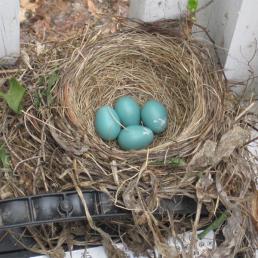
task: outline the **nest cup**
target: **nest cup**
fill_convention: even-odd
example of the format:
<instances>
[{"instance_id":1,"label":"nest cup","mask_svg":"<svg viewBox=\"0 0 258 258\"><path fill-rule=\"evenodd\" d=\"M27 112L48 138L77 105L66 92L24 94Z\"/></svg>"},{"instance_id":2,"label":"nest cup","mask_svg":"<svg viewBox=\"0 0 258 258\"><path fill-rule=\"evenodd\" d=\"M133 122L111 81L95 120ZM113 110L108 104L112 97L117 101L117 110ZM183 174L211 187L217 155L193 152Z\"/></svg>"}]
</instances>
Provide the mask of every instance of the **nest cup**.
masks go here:
<instances>
[{"instance_id":1,"label":"nest cup","mask_svg":"<svg viewBox=\"0 0 258 258\"><path fill-rule=\"evenodd\" d=\"M224 87L222 77L217 71L207 48L194 40L176 37L134 29L120 32L110 35L93 34L89 35L83 47L75 51L70 63L65 69L62 79L59 84L58 94L62 109L68 124L72 124L75 131L83 137L85 146L89 147L89 152L102 162L109 162L114 159L134 163L146 159L147 153L149 159L164 160L171 156L188 156L207 138L212 136L216 131L223 115L223 101ZM164 104L168 110L169 117L167 130L161 135L159 135L148 149L137 151L122 151L115 142L105 142L96 134L94 122L97 109L104 105L114 106L116 100L120 97L126 95L133 96L142 106L148 99L155 99Z\"/></svg>"}]
</instances>

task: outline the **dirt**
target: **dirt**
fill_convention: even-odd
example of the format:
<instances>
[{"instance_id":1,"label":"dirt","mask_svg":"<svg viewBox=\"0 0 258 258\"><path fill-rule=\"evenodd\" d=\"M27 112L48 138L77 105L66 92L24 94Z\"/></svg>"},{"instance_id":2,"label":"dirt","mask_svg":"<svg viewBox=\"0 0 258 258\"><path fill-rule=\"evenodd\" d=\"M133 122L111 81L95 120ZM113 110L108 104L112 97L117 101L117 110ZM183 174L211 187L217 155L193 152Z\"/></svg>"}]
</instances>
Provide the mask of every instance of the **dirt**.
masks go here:
<instances>
[{"instance_id":1,"label":"dirt","mask_svg":"<svg viewBox=\"0 0 258 258\"><path fill-rule=\"evenodd\" d=\"M21 0L21 10L20 19L22 26L22 43L28 43L32 34L38 41L53 40L61 39L59 37L66 37L81 29L82 31L86 24L93 24L96 26L104 26L106 30L115 31L114 22L114 17L119 16L127 17L128 8L128 0Z\"/></svg>"}]
</instances>

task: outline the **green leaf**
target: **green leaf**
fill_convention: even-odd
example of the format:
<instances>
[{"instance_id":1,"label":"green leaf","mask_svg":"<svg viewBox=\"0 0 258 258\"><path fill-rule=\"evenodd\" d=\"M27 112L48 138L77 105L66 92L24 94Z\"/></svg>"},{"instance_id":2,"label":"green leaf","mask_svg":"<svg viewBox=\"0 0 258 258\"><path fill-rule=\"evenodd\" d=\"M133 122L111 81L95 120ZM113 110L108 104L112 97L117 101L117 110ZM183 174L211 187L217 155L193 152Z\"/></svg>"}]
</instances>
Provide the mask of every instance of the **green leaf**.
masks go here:
<instances>
[{"instance_id":1,"label":"green leaf","mask_svg":"<svg viewBox=\"0 0 258 258\"><path fill-rule=\"evenodd\" d=\"M40 86L44 86L46 82L45 77L44 76L40 76L37 82L37 85Z\"/></svg>"},{"instance_id":2,"label":"green leaf","mask_svg":"<svg viewBox=\"0 0 258 258\"><path fill-rule=\"evenodd\" d=\"M7 103L10 109L11 109L16 113L20 113L22 102L26 91L23 85L18 82L15 78L11 78L13 79L8 80L9 88L6 94L0 91L0 97L2 97Z\"/></svg>"},{"instance_id":3,"label":"green leaf","mask_svg":"<svg viewBox=\"0 0 258 258\"><path fill-rule=\"evenodd\" d=\"M51 73L47 79L47 86L48 86L47 88L51 90L55 85L59 79L59 76L56 71L52 73L52 75Z\"/></svg>"},{"instance_id":4,"label":"green leaf","mask_svg":"<svg viewBox=\"0 0 258 258\"><path fill-rule=\"evenodd\" d=\"M217 219L213 221L213 223L208 226L204 231L199 234L198 233L198 238L201 240L211 231L213 230L214 231L221 227L221 225L225 222L229 215L228 212L223 212Z\"/></svg>"},{"instance_id":5,"label":"green leaf","mask_svg":"<svg viewBox=\"0 0 258 258\"><path fill-rule=\"evenodd\" d=\"M38 93L39 92L36 92L33 97L33 101L34 107L37 109L35 110L39 110L40 109L41 101L40 97Z\"/></svg>"},{"instance_id":6,"label":"green leaf","mask_svg":"<svg viewBox=\"0 0 258 258\"><path fill-rule=\"evenodd\" d=\"M173 158L171 159L166 161L166 163L164 163L164 160L158 161L160 160L156 160L151 163L154 165L163 165L168 164L174 167L180 167L186 165L186 163L183 159L179 158Z\"/></svg>"},{"instance_id":7,"label":"green leaf","mask_svg":"<svg viewBox=\"0 0 258 258\"><path fill-rule=\"evenodd\" d=\"M10 166L9 157L9 156L4 146L5 145L0 145L0 166L4 168L8 168Z\"/></svg>"},{"instance_id":8,"label":"green leaf","mask_svg":"<svg viewBox=\"0 0 258 258\"><path fill-rule=\"evenodd\" d=\"M37 110L39 110L41 105L43 104L43 105L47 104L49 107L53 101L53 98L52 91L57 82L59 81L60 77L58 73L58 70L55 70L55 71L48 75L39 77L37 84L40 88L34 95L34 105Z\"/></svg>"},{"instance_id":9,"label":"green leaf","mask_svg":"<svg viewBox=\"0 0 258 258\"><path fill-rule=\"evenodd\" d=\"M177 158L172 158L168 163L173 166L176 167L178 167L186 165L186 163L183 159Z\"/></svg>"},{"instance_id":10,"label":"green leaf","mask_svg":"<svg viewBox=\"0 0 258 258\"><path fill-rule=\"evenodd\" d=\"M47 101L48 105L51 105L53 99L52 92L53 87L54 87L60 78L56 71L52 73L47 79L47 86L46 93Z\"/></svg>"},{"instance_id":11,"label":"green leaf","mask_svg":"<svg viewBox=\"0 0 258 258\"><path fill-rule=\"evenodd\" d=\"M188 10L192 13L193 13L197 10L198 6L198 0L188 0Z\"/></svg>"}]
</instances>

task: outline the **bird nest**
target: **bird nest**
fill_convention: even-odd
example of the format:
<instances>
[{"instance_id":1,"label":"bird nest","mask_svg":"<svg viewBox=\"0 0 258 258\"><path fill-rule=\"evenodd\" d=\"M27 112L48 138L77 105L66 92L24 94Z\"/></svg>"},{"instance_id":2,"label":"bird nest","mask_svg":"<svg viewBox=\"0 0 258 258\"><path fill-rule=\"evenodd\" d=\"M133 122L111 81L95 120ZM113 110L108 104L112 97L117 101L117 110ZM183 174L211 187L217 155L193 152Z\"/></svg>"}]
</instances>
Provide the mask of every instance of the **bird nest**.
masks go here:
<instances>
[{"instance_id":1,"label":"bird nest","mask_svg":"<svg viewBox=\"0 0 258 258\"><path fill-rule=\"evenodd\" d=\"M157 160L166 162L169 158L177 156L185 157L194 152L201 142L208 138L215 136L223 118L223 102L225 87L221 74L217 72L208 50L195 40L191 40L148 32L141 30L130 30L108 35L90 35L82 49L73 55L71 61L64 71L63 77L59 84L58 96L64 116L68 123L73 125L77 133L83 137L83 148L88 147L88 153L92 154L101 163L108 163L113 160L133 164L145 160L148 152L149 160ZM125 95L132 96L141 104L150 99L158 100L165 105L168 110L169 117L168 129L156 139L148 149L130 152L121 150L115 142L104 142L96 133L94 123L96 110L104 105L114 105L116 99Z\"/></svg>"},{"instance_id":2,"label":"bird nest","mask_svg":"<svg viewBox=\"0 0 258 258\"><path fill-rule=\"evenodd\" d=\"M59 42L47 43L45 52L38 54L38 44L27 46L26 50L31 59L28 68L22 69L19 75L25 85L30 85L22 114L23 124L19 116L12 116L7 112L0 114L4 132L1 138L11 155L10 171L4 171L0 184L1 200L9 197L39 194L45 192L57 192L75 189L81 197L81 189L92 189L102 191L109 195L114 205L133 212L130 221L111 220L119 229L119 238L137 254L149 254L149 250L155 249L165 258L178 257L178 250L168 245L167 238L182 239L180 234L192 230L192 240L187 251L190 258L196 250L197 230L206 228L214 230L216 236L225 235L219 241L224 243L219 245L214 244L209 257L229 257L234 254L244 254L248 257L253 257L255 243L253 227L251 223L252 217L248 211L255 191L255 169L247 145L250 141L249 128L252 124L249 108L240 108L237 99L230 93L220 68L216 66L211 55L210 47L177 30L186 25L176 22L163 22L156 24L139 24L129 27L125 26L114 34L99 33L94 29L89 29L82 35ZM150 99L156 99L165 105L168 110L169 117L167 130L156 138L148 149L136 151L122 151L115 142L105 142L96 134L94 124L96 110L103 105L114 105L116 99L125 95L131 95L141 104ZM87 220L80 223L53 224L30 227L16 237L18 241L25 235L31 236L36 242L31 250L57 258L65 256L63 246L87 246L91 243L96 244L96 232L100 235L109 257L126 257L123 253L116 248L108 234L103 231L103 224L108 224L106 228L111 228L110 223L93 221L84 202ZM195 201L194 214L180 216L171 209L171 199L186 196ZM87 240L78 241L76 237L81 231ZM0 102L5 111L7 106Z\"/></svg>"}]
</instances>

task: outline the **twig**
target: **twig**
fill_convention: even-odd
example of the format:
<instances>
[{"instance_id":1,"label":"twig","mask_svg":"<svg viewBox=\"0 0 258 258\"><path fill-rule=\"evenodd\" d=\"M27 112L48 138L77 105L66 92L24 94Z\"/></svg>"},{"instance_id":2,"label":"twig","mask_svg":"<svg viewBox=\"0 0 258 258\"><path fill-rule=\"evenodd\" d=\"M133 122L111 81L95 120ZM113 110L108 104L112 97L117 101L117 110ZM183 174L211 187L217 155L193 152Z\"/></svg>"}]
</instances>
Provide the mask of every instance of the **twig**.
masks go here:
<instances>
[{"instance_id":1,"label":"twig","mask_svg":"<svg viewBox=\"0 0 258 258\"><path fill-rule=\"evenodd\" d=\"M23 113L28 116L42 123L55 130L62 134L71 139L73 139L72 136L69 135L63 132L52 125L48 123L47 123L44 121L30 114L25 111L22 110L22 114Z\"/></svg>"},{"instance_id":2,"label":"twig","mask_svg":"<svg viewBox=\"0 0 258 258\"><path fill-rule=\"evenodd\" d=\"M18 72L26 71L26 69L7 69L5 70L0 70L0 74L17 73Z\"/></svg>"},{"instance_id":3,"label":"twig","mask_svg":"<svg viewBox=\"0 0 258 258\"><path fill-rule=\"evenodd\" d=\"M16 175L15 173L18 167L25 162L35 159L37 159L41 157L39 156L36 156L32 157L19 161L16 165L13 170L13 174Z\"/></svg>"},{"instance_id":4,"label":"twig","mask_svg":"<svg viewBox=\"0 0 258 258\"><path fill-rule=\"evenodd\" d=\"M193 253L194 249L196 246L197 239L196 238L197 230L201 214L202 206L202 202L199 200L197 204L197 210L195 219L192 231L192 238L190 244L189 253L193 258Z\"/></svg>"},{"instance_id":5,"label":"twig","mask_svg":"<svg viewBox=\"0 0 258 258\"><path fill-rule=\"evenodd\" d=\"M254 130L258 132L258 128L247 122L246 124Z\"/></svg>"},{"instance_id":6,"label":"twig","mask_svg":"<svg viewBox=\"0 0 258 258\"><path fill-rule=\"evenodd\" d=\"M254 138L245 143L242 147L246 146L255 141L258 140L258 136Z\"/></svg>"},{"instance_id":7,"label":"twig","mask_svg":"<svg viewBox=\"0 0 258 258\"><path fill-rule=\"evenodd\" d=\"M255 103L253 102L243 111L235 118L235 123L237 121L244 115L253 107Z\"/></svg>"},{"instance_id":8,"label":"twig","mask_svg":"<svg viewBox=\"0 0 258 258\"><path fill-rule=\"evenodd\" d=\"M196 10L195 14L201 11L206 8L214 2L214 0L210 0L210 1L202 6Z\"/></svg>"}]
</instances>

